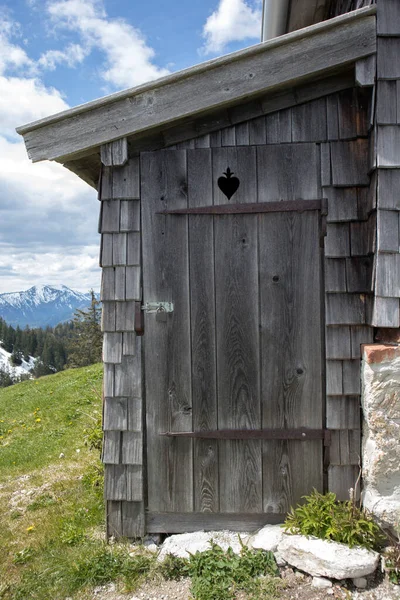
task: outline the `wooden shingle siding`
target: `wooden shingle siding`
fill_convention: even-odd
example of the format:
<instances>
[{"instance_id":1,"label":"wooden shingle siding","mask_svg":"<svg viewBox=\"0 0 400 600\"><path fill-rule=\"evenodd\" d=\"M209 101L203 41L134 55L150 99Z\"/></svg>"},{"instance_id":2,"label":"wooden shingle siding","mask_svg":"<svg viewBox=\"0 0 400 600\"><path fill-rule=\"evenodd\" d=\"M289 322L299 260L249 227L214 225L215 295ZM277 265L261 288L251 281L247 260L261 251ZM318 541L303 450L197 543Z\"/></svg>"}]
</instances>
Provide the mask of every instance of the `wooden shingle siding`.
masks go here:
<instances>
[{"instance_id":1,"label":"wooden shingle siding","mask_svg":"<svg viewBox=\"0 0 400 600\"><path fill-rule=\"evenodd\" d=\"M347 292L346 275L346 260L343 258L325 258L325 292Z\"/></svg>"}]
</instances>

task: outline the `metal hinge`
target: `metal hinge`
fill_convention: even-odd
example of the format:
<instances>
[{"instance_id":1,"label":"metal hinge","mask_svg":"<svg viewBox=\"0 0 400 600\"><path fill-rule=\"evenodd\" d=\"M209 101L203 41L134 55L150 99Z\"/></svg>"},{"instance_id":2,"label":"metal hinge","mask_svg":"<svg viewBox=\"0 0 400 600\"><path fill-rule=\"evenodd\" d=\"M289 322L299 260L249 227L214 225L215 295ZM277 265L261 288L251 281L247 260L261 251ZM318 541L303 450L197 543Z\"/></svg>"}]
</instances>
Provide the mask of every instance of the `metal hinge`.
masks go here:
<instances>
[{"instance_id":1,"label":"metal hinge","mask_svg":"<svg viewBox=\"0 0 400 600\"><path fill-rule=\"evenodd\" d=\"M142 304L141 310L147 313L156 313L161 312L168 313L172 313L174 309L174 306L172 302L146 302L143 306Z\"/></svg>"}]
</instances>

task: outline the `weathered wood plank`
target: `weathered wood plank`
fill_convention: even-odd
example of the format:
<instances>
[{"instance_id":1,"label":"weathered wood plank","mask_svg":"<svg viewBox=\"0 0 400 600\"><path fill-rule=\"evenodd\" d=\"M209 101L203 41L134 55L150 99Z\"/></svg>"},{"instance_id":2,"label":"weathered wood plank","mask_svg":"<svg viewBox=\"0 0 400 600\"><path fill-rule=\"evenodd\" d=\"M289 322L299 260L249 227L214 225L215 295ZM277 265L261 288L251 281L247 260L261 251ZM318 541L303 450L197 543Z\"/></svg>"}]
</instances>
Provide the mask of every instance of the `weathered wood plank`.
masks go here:
<instances>
[{"instance_id":1,"label":"weathered wood plank","mask_svg":"<svg viewBox=\"0 0 400 600\"><path fill-rule=\"evenodd\" d=\"M337 395L341 396L343 393L343 380L342 365L342 361L338 360L326 360L326 391L327 395L337 396Z\"/></svg>"},{"instance_id":2,"label":"weathered wood plank","mask_svg":"<svg viewBox=\"0 0 400 600\"><path fill-rule=\"evenodd\" d=\"M210 146L213 147L221 147L222 143L222 139L221 130L220 130L210 133Z\"/></svg>"},{"instance_id":3,"label":"weathered wood plank","mask_svg":"<svg viewBox=\"0 0 400 600\"><path fill-rule=\"evenodd\" d=\"M128 396L141 397L142 395L141 366L141 356L139 352L133 356L123 356L120 364L115 364L115 396L123 396L130 397ZM139 343L138 338L135 342Z\"/></svg>"},{"instance_id":4,"label":"weathered wood plank","mask_svg":"<svg viewBox=\"0 0 400 600\"><path fill-rule=\"evenodd\" d=\"M103 167L102 172L100 200L126 199L139 199L139 182L140 178L139 163L138 157L132 157L124 167Z\"/></svg>"},{"instance_id":5,"label":"weathered wood plank","mask_svg":"<svg viewBox=\"0 0 400 600\"><path fill-rule=\"evenodd\" d=\"M366 137L368 135L369 123L369 114L368 110L370 102L370 91L357 88L353 88L348 90L342 91L338 95L339 136L341 140L356 138L362 136Z\"/></svg>"},{"instance_id":6,"label":"weathered wood plank","mask_svg":"<svg viewBox=\"0 0 400 600\"><path fill-rule=\"evenodd\" d=\"M397 124L397 81L377 81L377 99L376 122L379 124Z\"/></svg>"},{"instance_id":7,"label":"weathered wood plank","mask_svg":"<svg viewBox=\"0 0 400 600\"><path fill-rule=\"evenodd\" d=\"M332 429L360 429L361 425L361 405L359 396L327 396L326 416L327 428Z\"/></svg>"},{"instance_id":8,"label":"weathered wood plank","mask_svg":"<svg viewBox=\"0 0 400 600\"><path fill-rule=\"evenodd\" d=\"M122 333L115 333L105 332L103 336L103 361L106 363L120 363L122 359Z\"/></svg>"},{"instance_id":9,"label":"weathered wood plank","mask_svg":"<svg viewBox=\"0 0 400 600\"><path fill-rule=\"evenodd\" d=\"M378 187L377 191L378 197L378 203L380 208L400 210L400 196L399 192L400 186L400 169L378 169Z\"/></svg>"},{"instance_id":10,"label":"weathered wood plank","mask_svg":"<svg viewBox=\"0 0 400 600\"><path fill-rule=\"evenodd\" d=\"M135 331L135 301L127 301L125 302L120 302L116 303L116 322L115 327L116 331L133 332Z\"/></svg>"},{"instance_id":11,"label":"weathered wood plank","mask_svg":"<svg viewBox=\"0 0 400 600\"><path fill-rule=\"evenodd\" d=\"M369 217L372 211L376 210L377 202L377 173L375 170L371 175L371 182L368 188L361 187L357 188L358 220L368 220Z\"/></svg>"},{"instance_id":12,"label":"weathered wood plank","mask_svg":"<svg viewBox=\"0 0 400 600\"><path fill-rule=\"evenodd\" d=\"M329 490L335 493L338 500L344 501L349 500L349 492L350 488L354 489L359 473L359 466L330 466L328 470L328 486Z\"/></svg>"},{"instance_id":13,"label":"weathered wood plank","mask_svg":"<svg viewBox=\"0 0 400 600\"><path fill-rule=\"evenodd\" d=\"M360 394L361 390L360 373L360 359L356 360L343 360L343 395L356 395Z\"/></svg>"},{"instance_id":14,"label":"weathered wood plank","mask_svg":"<svg viewBox=\"0 0 400 600\"><path fill-rule=\"evenodd\" d=\"M373 262L372 257L354 257L346 259L346 268L347 290L349 293L353 293L357 292L362 293L367 293L373 291L373 285L372 272Z\"/></svg>"},{"instance_id":15,"label":"weathered wood plank","mask_svg":"<svg viewBox=\"0 0 400 600\"><path fill-rule=\"evenodd\" d=\"M107 143L101 146L101 161L103 165L111 167L112 166L124 166L128 160L128 147L127 138L123 138L113 142Z\"/></svg>"},{"instance_id":16,"label":"weathered wood plank","mask_svg":"<svg viewBox=\"0 0 400 600\"><path fill-rule=\"evenodd\" d=\"M218 428L261 428L260 411L260 393L258 372L259 358L258 311L253 299L258 298L257 220L247 215L229 215L215 218L214 229L215 257L215 292L218 408ZM261 442L231 440L219 444L220 512L262 512L262 487ZM213 173L218 174L225 170L227 165L239 176L241 183L235 201L249 203L257 201L256 148L244 148L214 150L213 155ZM226 204L226 199L219 189L214 176L214 204Z\"/></svg>"},{"instance_id":17,"label":"weathered wood plank","mask_svg":"<svg viewBox=\"0 0 400 600\"><path fill-rule=\"evenodd\" d=\"M114 387L115 373L114 364L104 364L103 389L105 397L114 397Z\"/></svg>"},{"instance_id":18,"label":"weathered wood plank","mask_svg":"<svg viewBox=\"0 0 400 600\"><path fill-rule=\"evenodd\" d=\"M118 501L107 501L106 504L107 507L106 512L107 512L106 516L107 538L113 537L117 538L123 535L122 530L122 503Z\"/></svg>"},{"instance_id":19,"label":"weathered wood plank","mask_svg":"<svg viewBox=\"0 0 400 600\"><path fill-rule=\"evenodd\" d=\"M113 234L103 233L101 237L100 263L100 267L109 267L113 266L113 255L112 251L113 249L113 245L112 240Z\"/></svg>"},{"instance_id":20,"label":"weathered wood plank","mask_svg":"<svg viewBox=\"0 0 400 600\"><path fill-rule=\"evenodd\" d=\"M181 150L141 154L143 247L143 301L173 301L175 311L168 316L166 322L159 322L154 314L145 314L146 343L145 348L145 365L151 365L158 377L146 376L148 493L148 507L150 511L188 511L193 509L193 460L192 441L187 439L174 440L163 437L158 434L168 430L181 431L192 429L192 406L189 278L187 217L162 216L154 214L160 209L187 208L187 167L186 152Z\"/></svg>"},{"instance_id":21,"label":"weathered wood plank","mask_svg":"<svg viewBox=\"0 0 400 600\"><path fill-rule=\"evenodd\" d=\"M141 465L121 465L105 465L105 472L104 487L105 499L110 500L142 501L143 497L143 477Z\"/></svg>"},{"instance_id":22,"label":"weathered wood plank","mask_svg":"<svg viewBox=\"0 0 400 600\"><path fill-rule=\"evenodd\" d=\"M127 398L114 398L104 397L103 418L103 429L106 431L123 431L128 429L128 421Z\"/></svg>"},{"instance_id":23,"label":"weathered wood plank","mask_svg":"<svg viewBox=\"0 0 400 600\"><path fill-rule=\"evenodd\" d=\"M122 433L121 456L121 460L122 464L141 465L143 464L143 436L141 431L133 432L135 431L125 431Z\"/></svg>"},{"instance_id":24,"label":"weathered wood plank","mask_svg":"<svg viewBox=\"0 0 400 600\"><path fill-rule=\"evenodd\" d=\"M102 202L101 215L100 232L105 233L120 232L120 201L108 200Z\"/></svg>"},{"instance_id":25,"label":"weathered wood plank","mask_svg":"<svg viewBox=\"0 0 400 600\"><path fill-rule=\"evenodd\" d=\"M400 78L400 67L398 59L400 51L400 37L379 37L377 40L377 75L378 79L396 79Z\"/></svg>"},{"instance_id":26,"label":"weathered wood plank","mask_svg":"<svg viewBox=\"0 0 400 600\"><path fill-rule=\"evenodd\" d=\"M261 363L262 428L295 428L303 426L321 428L323 420L322 409L322 384L320 374L322 369L321 296L321 282L319 213L315 211L301 214L294 213L262 215L259 225L260 272L264 275L260 280L261 334ZM322 442L314 441L302 446L300 441L263 441L263 507L265 512L285 512L311 488L322 489ZM252 303L257 295L255 286L250 296Z\"/></svg>"},{"instance_id":27,"label":"weathered wood plank","mask_svg":"<svg viewBox=\"0 0 400 600\"><path fill-rule=\"evenodd\" d=\"M330 143L321 143L321 186L330 186L332 183L332 177L331 156Z\"/></svg>"},{"instance_id":28,"label":"weathered wood plank","mask_svg":"<svg viewBox=\"0 0 400 600\"><path fill-rule=\"evenodd\" d=\"M221 145L224 146L235 146L236 142L235 127L227 127L221 131Z\"/></svg>"},{"instance_id":29,"label":"weathered wood plank","mask_svg":"<svg viewBox=\"0 0 400 600\"><path fill-rule=\"evenodd\" d=\"M368 164L368 140L362 138L352 141L342 142L331 142L332 182L334 186L352 186L369 185L369 180L368 173L369 169Z\"/></svg>"},{"instance_id":30,"label":"weathered wood plank","mask_svg":"<svg viewBox=\"0 0 400 600\"><path fill-rule=\"evenodd\" d=\"M121 448L121 431L104 431L103 438L102 456L102 460L104 464L120 464Z\"/></svg>"},{"instance_id":31,"label":"weathered wood plank","mask_svg":"<svg viewBox=\"0 0 400 600\"><path fill-rule=\"evenodd\" d=\"M327 140L339 140L339 126L338 103L338 94L333 94L326 97L326 101L327 115Z\"/></svg>"},{"instance_id":32,"label":"weathered wood plank","mask_svg":"<svg viewBox=\"0 0 400 600\"><path fill-rule=\"evenodd\" d=\"M130 397L132 398L128 398L127 404L128 414L128 431L136 431L143 430L143 413L142 415L143 408L143 404L141 398ZM139 348L141 343L139 339Z\"/></svg>"},{"instance_id":33,"label":"weathered wood plank","mask_svg":"<svg viewBox=\"0 0 400 600\"><path fill-rule=\"evenodd\" d=\"M263 116L256 119L249 120L249 141L250 145L265 145L267 137L266 124L266 118Z\"/></svg>"},{"instance_id":34,"label":"weathered wood plank","mask_svg":"<svg viewBox=\"0 0 400 600\"><path fill-rule=\"evenodd\" d=\"M122 522L122 536L131 539L143 538L145 534L145 511L143 502L121 502Z\"/></svg>"},{"instance_id":35,"label":"weathered wood plank","mask_svg":"<svg viewBox=\"0 0 400 600\"><path fill-rule=\"evenodd\" d=\"M398 298L400 295L400 254L387 254L379 253L376 258L376 270L375 291L377 296L388 297L394 297Z\"/></svg>"},{"instance_id":36,"label":"weathered wood plank","mask_svg":"<svg viewBox=\"0 0 400 600\"><path fill-rule=\"evenodd\" d=\"M292 109L292 142L319 142L327 140L327 119L326 98L321 98L316 100L303 104Z\"/></svg>"},{"instance_id":37,"label":"weathered wood plank","mask_svg":"<svg viewBox=\"0 0 400 600\"><path fill-rule=\"evenodd\" d=\"M350 327L347 326L326 327L326 359L348 359L352 358L351 352L350 331Z\"/></svg>"},{"instance_id":38,"label":"weathered wood plank","mask_svg":"<svg viewBox=\"0 0 400 600\"><path fill-rule=\"evenodd\" d=\"M126 298L126 267L114 267L115 281L115 292L114 299L118 301L124 301ZM109 297L105 299L110 299Z\"/></svg>"},{"instance_id":39,"label":"weathered wood plank","mask_svg":"<svg viewBox=\"0 0 400 600\"><path fill-rule=\"evenodd\" d=\"M376 74L376 55L372 55L366 58L361 59L356 62L355 76L356 83L360 86L372 86L375 84Z\"/></svg>"},{"instance_id":40,"label":"weathered wood plank","mask_svg":"<svg viewBox=\"0 0 400 600\"><path fill-rule=\"evenodd\" d=\"M130 266L126 268L126 300L141 300L141 270L140 266Z\"/></svg>"},{"instance_id":41,"label":"weathered wood plank","mask_svg":"<svg viewBox=\"0 0 400 600\"><path fill-rule=\"evenodd\" d=\"M189 232L190 246L189 250L190 278L191 342L192 361L193 427L195 431L217 429L218 424L217 405L216 371L215 322L214 252L214 226L212 218L204 218L193 214L189 219ZM218 452L218 442L214 440L194 440L194 511L219 512ZM188 206L191 207L213 205L213 183L211 150L204 149L188 153Z\"/></svg>"},{"instance_id":42,"label":"weathered wood plank","mask_svg":"<svg viewBox=\"0 0 400 600\"><path fill-rule=\"evenodd\" d=\"M380 125L377 129L377 167L400 167L400 156L398 150L400 143L400 127L396 125Z\"/></svg>"},{"instance_id":43,"label":"weathered wood plank","mask_svg":"<svg viewBox=\"0 0 400 600\"><path fill-rule=\"evenodd\" d=\"M371 320L371 325L375 327L387 327L398 328L400 323L399 298L386 298L375 296L373 300L373 306Z\"/></svg>"},{"instance_id":44,"label":"weathered wood plank","mask_svg":"<svg viewBox=\"0 0 400 600\"><path fill-rule=\"evenodd\" d=\"M316 25L310 28L278 38L192 68L137 88L118 93L100 101L86 104L84 109L73 109L59 116L18 129L25 139L28 152L33 160L52 159L63 157L67 160L74 154L117 139L157 127L161 129L181 118L237 103L253 94L260 94L323 72L329 72L376 52L375 18L371 9L367 9Z\"/></svg>"},{"instance_id":45,"label":"weathered wood plank","mask_svg":"<svg viewBox=\"0 0 400 600\"><path fill-rule=\"evenodd\" d=\"M377 214L377 222L378 226L377 233L377 247L378 251L399 253L399 211L378 210Z\"/></svg>"},{"instance_id":46,"label":"weathered wood plank","mask_svg":"<svg viewBox=\"0 0 400 600\"><path fill-rule=\"evenodd\" d=\"M326 296L326 325L356 325L365 323L365 298L359 294L336 294L328 293Z\"/></svg>"},{"instance_id":47,"label":"weathered wood plank","mask_svg":"<svg viewBox=\"0 0 400 600\"><path fill-rule=\"evenodd\" d=\"M103 301L102 303L101 324L101 328L102 332L114 332L116 328L116 307L115 302L109 301Z\"/></svg>"},{"instance_id":48,"label":"weathered wood plank","mask_svg":"<svg viewBox=\"0 0 400 600\"><path fill-rule=\"evenodd\" d=\"M271 145L257 148L258 198L258 202L264 202L280 200L312 199L321 197L318 168L317 152L318 152L316 144L298 143L300 144ZM251 201L247 198L246 203ZM274 176L270 177L273 172Z\"/></svg>"},{"instance_id":49,"label":"weathered wood plank","mask_svg":"<svg viewBox=\"0 0 400 600\"><path fill-rule=\"evenodd\" d=\"M373 327L363 326L351 326L351 350L352 358L356 359L360 359L361 355L361 345L364 344L372 343L374 338L373 331Z\"/></svg>"},{"instance_id":50,"label":"weathered wood plank","mask_svg":"<svg viewBox=\"0 0 400 600\"><path fill-rule=\"evenodd\" d=\"M377 31L378 35L399 35L400 29L400 6L397 0L386 0L383 2L377 2Z\"/></svg>"},{"instance_id":51,"label":"weathered wood plank","mask_svg":"<svg viewBox=\"0 0 400 600\"><path fill-rule=\"evenodd\" d=\"M199 137L195 138L195 148L206 148L210 147L210 138L209 134L206 134Z\"/></svg>"},{"instance_id":52,"label":"weathered wood plank","mask_svg":"<svg viewBox=\"0 0 400 600\"><path fill-rule=\"evenodd\" d=\"M352 222L350 225L350 233L351 255L354 256L362 256L362 257L375 252L376 226L376 214L372 213L367 221L361 222Z\"/></svg>"},{"instance_id":53,"label":"weathered wood plank","mask_svg":"<svg viewBox=\"0 0 400 600\"><path fill-rule=\"evenodd\" d=\"M328 207L327 222L341 222L353 220L357 220L358 216L357 188L353 187L349 188L345 188L325 187L322 195L328 199Z\"/></svg>"},{"instance_id":54,"label":"weathered wood plank","mask_svg":"<svg viewBox=\"0 0 400 600\"><path fill-rule=\"evenodd\" d=\"M273 513L248 513L244 514L236 513L221 513L215 514L200 512L174 513L176 512L163 513L149 512L147 516L146 530L150 533L158 533L167 531L170 533L176 533L193 532L201 530L208 531L225 530L229 530L241 532L256 531L268 523L275 524L283 522L286 515Z\"/></svg>"},{"instance_id":55,"label":"weathered wood plank","mask_svg":"<svg viewBox=\"0 0 400 600\"><path fill-rule=\"evenodd\" d=\"M139 232L131 232L127 234L127 265L131 266L132 265L141 265L141 240Z\"/></svg>"},{"instance_id":56,"label":"weathered wood plank","mask_svg":"<svg viewBox=\"0 0 400 600\"><path fill-rule=\"evenodd\" d=\"M343 465L358 465L360 461L361 445L360 433L359 429L353 430L349 429L344 430L332 431L331 436L331 445L329 449L330 466Z\"/></svg>"},{"instance_id":57,"label":"weathered wood plank","mask_svg":"<svg viewBox=\"0 0 400 600\"><path fill-rule=\"evenodd\" d=\"M245 123L241 123L237 125L236 125L235 129L236 133L236 146L249 145L249 124L250 123L246 122Z\"/></svg>"},{"instance_id":58,"label":"weathered wood plank","mask_svg":"<svg viewBox=\"0 0 400 600\"><path fill-rule=\"evenodd\" d=\"M344 258L340 259L335 259L325 258L325 292L347 292L346 275L346 264Z\"/></svg>"},{"instance_id":59,"label":"weathered wood plank","mask_svg":"<svg viewBox=\"0 0 400 600\"><path fill-rule=\"evenodd\" d=\"M137 350L137 346L136 335L134 332L125 332L121 335L123 335L123 354L126 355L135 355Z\"/></svg>"},{"instance_id":60,"label":"weathered wood plank","mask_svg":"<svg viewBox=\"0 0 400 600\"><path fill-rule=\"evenodd\" d=\"M267 139L268 144L290 143L292 140L292 112L291 108L286 110L280 110L274 113L270 114L266 117Z\"/></svg>"},{"instance_id":61,"label":"weathered wood plank","mask_svg":"<svg viewBox=\"0 0 400 600\"><path fill-rule=\"evenodd\" d=\"M113 234L112 238L112 263L114 266L121 265L126 265L127 261L127 235L123 233L118 234Z\"/></svg>"},{"instance_id":62,"label":"weathered wood plank","mask_svg":"<svg viewBox=\"0 0 400 600\"><path fill-rule=\"evenodd\" d=\"M325 242L325 256L331 258L337 258L350 256L350 230L349 223L329 223L327 226L327 234Z\"/></svg>"},{"instance_id":63,"label":"weathered wood plank","mask_svg":"<svg viewBox=\"0 0 400 600\"><path fill-rule=\"evenodd\" d=\"M121 200L120 230L122 232L140 231L140 202L136 200Z\"/></svg>"},{"instance_id":64,"label":"weathered wood plank","mask_svg":"<svg viewBox=\"0 0 400 600\"><path fill-rule=\"evenodd\" d=\"M102 277L101 284L100 299L102 302L107 301L115 300L115 269L112 267L102 268Z\"/></svg>"}]
</instances>

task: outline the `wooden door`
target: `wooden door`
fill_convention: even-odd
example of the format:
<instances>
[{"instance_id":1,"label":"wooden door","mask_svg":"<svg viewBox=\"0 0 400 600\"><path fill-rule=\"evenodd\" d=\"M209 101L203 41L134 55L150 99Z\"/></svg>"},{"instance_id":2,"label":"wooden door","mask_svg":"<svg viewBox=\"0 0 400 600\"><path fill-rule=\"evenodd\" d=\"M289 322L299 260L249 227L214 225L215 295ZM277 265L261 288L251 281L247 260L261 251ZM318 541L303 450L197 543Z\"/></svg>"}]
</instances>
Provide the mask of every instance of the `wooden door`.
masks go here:
<instances>
[{"instance_id":1,"label":"wooden door","mask_svg":"<svg viewBox=\"0 0 400 600\"><path fill-rule=\"evenodd\" d=\"M141 156L143 255L143 302L172 302L174 310L160 321L154 313L145 313L145 356L147 485L148 531L171 532L228 527L245 530L269 522L280 522L289 508L314 488L323 489L323 330L320 232L321 218L316 201L310 210L298 211L298 203L287 203L295 198L314 199L319 195L316 148L314 144L297 144L284 147L178 150L145 153ZM162 212L209 207L222 212L226 205L247 205L249 211L256 202L255 214L158 214ZM238 175L241 184L229 203L217 185L218 177L229 167ZM276 212L258 212L257 205L283 199ZM284 174L273 166L283 162Z\"/></svg>"}]
</instances>

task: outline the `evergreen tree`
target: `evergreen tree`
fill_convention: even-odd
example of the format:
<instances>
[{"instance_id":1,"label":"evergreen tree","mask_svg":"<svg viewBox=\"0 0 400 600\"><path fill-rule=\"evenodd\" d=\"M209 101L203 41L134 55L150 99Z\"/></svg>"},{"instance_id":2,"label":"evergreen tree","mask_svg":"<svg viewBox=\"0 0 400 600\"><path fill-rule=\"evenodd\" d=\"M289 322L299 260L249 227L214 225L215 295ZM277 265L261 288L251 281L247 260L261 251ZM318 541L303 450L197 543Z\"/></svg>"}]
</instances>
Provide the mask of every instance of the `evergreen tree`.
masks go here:
<instances>
[{"instance_id":1,"label":"evergreen tree","mask_svg":"<svg viewBox=\"0 0 400 600\"><path fill-rule=\"evenodd\" d=\"M91 292L91 302L90 307L86 310L76 309L73 323L74 327L68 350L68 366L73 367L79 367L89 365L101 361L102 353L102 335L100 326L101 314L100 302L97 299L92 289Z\"/></svg>"}]
</instances>

